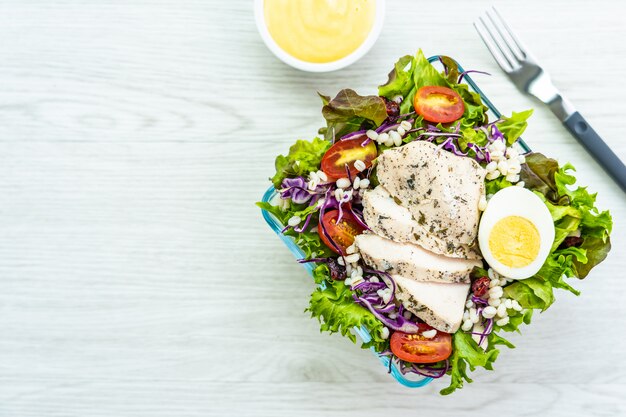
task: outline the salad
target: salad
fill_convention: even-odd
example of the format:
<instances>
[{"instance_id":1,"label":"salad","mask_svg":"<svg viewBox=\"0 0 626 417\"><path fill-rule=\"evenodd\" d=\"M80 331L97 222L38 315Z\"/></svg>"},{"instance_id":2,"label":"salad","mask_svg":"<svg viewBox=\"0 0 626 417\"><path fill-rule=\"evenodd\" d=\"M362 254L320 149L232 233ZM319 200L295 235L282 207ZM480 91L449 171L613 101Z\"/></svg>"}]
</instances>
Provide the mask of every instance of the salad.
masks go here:
<instances>
[{"instance_id":1,"label":"salad","mask_svg":"<svg viewBox=\"0 0 626 417\"><path fill-rule=\"evenodd\" d=\"M584 279L595 265L603 261L610 250L611 215L595 208L596 195L575 185L574 168L538 153L529 152L519 139L533 110L491 120L479 95L463 82L466 75L450 57L438 57L444 69L439 72L420 51L399 59L376 95L362 96L347 88L333 98L320 94L325 125L314 140L299 140L275 161L276 173L271 179L279 197L275 203L256 203L284 224L283 234L292 238L306 256L298 262L314 264L313 275L316 284L307 311L321 322L321 331L336 332L356 342L352 329L365 327L372 339L361 345L389 358L403 374L411 373L433 378L449 377L449 386L440 392L446 396L472 381L469 373L479 367L492 370L501 346L514 347L503 335L529 324L534 311L545 311L555 300L556 288L579 294L570 279Z\"/></svg>"}]
</instances>

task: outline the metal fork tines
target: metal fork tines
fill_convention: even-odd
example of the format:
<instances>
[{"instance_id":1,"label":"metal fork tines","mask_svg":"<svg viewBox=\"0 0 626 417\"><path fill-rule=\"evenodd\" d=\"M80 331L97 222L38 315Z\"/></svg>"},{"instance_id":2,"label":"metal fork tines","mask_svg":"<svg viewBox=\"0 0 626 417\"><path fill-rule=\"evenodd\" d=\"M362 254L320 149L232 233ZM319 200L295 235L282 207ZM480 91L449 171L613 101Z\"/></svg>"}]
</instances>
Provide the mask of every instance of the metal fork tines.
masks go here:
<instances>
[{"instance_id":1,"label":"metal fork tines","mask_svg":"<svg viewBox=\"0 0 626 417\"><path fill-rule=\"evenodd\" d=\"M474 25L480 36L497 63L519 89L534 96L549 106L552 111L563 123L570 132L575 137L618 184L626 192L626 167L617 156L606 144L568 100L564 98L553 84L550 77L506 23L494 7L477 20Z\"/></svg>"},{"instance_id":2,"label":"metal fork tines","mask_svg":"<svg viewBox=\"0 0 626 417\"><path fill-rule=\"evenodd\" d=\"M543 102L549 105L552 111L563 121L575 111L571 103L562 96L553 84L548 73L543 70L536 60L503 19L495 8L490 9L474 23L475 28L497 63L519 89L536 97Z\"/></svg>"}]
</instances>

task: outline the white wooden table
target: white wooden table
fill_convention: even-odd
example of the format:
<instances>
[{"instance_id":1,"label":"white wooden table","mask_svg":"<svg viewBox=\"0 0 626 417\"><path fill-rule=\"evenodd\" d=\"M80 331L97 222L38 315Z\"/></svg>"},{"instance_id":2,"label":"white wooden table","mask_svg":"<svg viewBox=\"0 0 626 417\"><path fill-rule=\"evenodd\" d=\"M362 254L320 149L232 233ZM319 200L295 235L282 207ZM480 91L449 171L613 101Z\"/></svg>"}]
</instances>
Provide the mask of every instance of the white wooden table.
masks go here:
<instances>
[{"instance_id":1,"label":"white wooden table","mask_svg":"<svg viewBox=\"0 0 626 417\"><path fill-rule=\"evenodd\" d=\"M45 1L5 0L0 3L0 417L97 416L361 416L400 415L431 416L484 415L617 416L626 414L626 384L624 299L626 292L625 197L544 106L518 93L497 68L470 23L491 1L388 1L386 26L375 48L357 64L340 72L320 75L301 73L280 63L265 49L254 27L251 1ZM613 253L586 281L574 283L584 294L579 298L560 291L557 303L514 341L519 348L501 353L496 372L476 372L475 382L452 397L438 397L442 381L416 391L398 385L367 351L361 351L342 338L318 333L318 324L303 313L314 285L266 226L254 204L268 185L275 155L285 151L296 138L311 138L322 123L316 89L331 95L344 86L372 94L397 57L421 47L428 54L444 53L455 57L467 68L486 70L494 75L474 77L501 111L537 109L524 139L537 150L575 164L580 182L599 192L600 207L611 208L615 221ZM497 4L552 73L557 83L611 146L626 160L625 6L622 1L527 0Z\"/></svg>"}]
</instances>

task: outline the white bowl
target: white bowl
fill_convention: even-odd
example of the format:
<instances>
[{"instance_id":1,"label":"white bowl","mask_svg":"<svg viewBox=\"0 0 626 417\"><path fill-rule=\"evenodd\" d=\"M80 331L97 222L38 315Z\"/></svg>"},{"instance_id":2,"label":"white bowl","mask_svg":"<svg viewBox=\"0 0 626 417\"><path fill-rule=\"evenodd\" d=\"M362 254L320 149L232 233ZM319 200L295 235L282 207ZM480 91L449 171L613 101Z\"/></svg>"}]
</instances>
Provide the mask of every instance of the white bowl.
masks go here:
<instances>
[{"instance_id":1,"label":"white bowl","mask_svg":"<svg viewBox=\"0 0 626 417\"><path fill-rule=\"evenodd\" d=\"M300 70L310 72L327 72L334 71L349 66L364 56L372 47L380 35L383 25L385 13L385 0L376 0L376 5L375 18L373 26L364 42L353 52L345 57L335 61L324 63L314 63L301 60L294 57L285 52L274 40L270 34L265 21L264 14L264 0L255 0L255 17L257 28L265 44L275 56L285 63Z\"/></svg>"}]
</instances>

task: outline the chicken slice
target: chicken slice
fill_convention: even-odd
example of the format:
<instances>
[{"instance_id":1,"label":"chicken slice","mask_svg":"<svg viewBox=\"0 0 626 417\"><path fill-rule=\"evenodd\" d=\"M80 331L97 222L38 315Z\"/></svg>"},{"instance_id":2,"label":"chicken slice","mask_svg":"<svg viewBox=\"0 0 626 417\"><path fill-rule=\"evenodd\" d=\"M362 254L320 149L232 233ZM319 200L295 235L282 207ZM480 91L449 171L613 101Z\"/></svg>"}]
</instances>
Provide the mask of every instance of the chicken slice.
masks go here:
<instances>
[{"instance_id":1,"label":"chicken slice","mask_svg":"<svg viewBox=\"0 0 626 417\"><path fill-rule=\"evenodd\" d=\"M412 243L420 246L434 253L456 258L471 259L481 259L481 255L475 246L459 245L452 241L444 241L434 234L430 234L424 225L418 223L407 208L398 204L394 199L380 184L375 189L366 191L362 199L364 220L373 232L379 235L401 243Z\"/></svg>"},{"instance_id":2,"label":"chicken slice","mask_svg":"<svg viewBox=\"0 0 626 417\"><path fill-rule=\"evenodd\" d=\"M463 317L466 300L471 284L457 283L447 283L420 282L398 275L391 275L397 286L395 294L406 308L429 325L442 332L453 333L459 329Z\"/></svg>"},{"instance_id":3,"label":"chicken slice","mask_svg":"<svg viewBox=\"0 0 626 417\"><path fill-rule=\"evenodd\" d=\"M486 172L477 162L470 158L458 156L446 151L441 150L435 145L426 141L415 141L401 147L387 150L378 157L377 176L380 183L401 205L407 208L420 225L440 240L455 246L475 244L479 219L478 203L484 192L484 180Z\"/></svg>"},{"instance_id":4,"label":"chicken slice","mask_svg":"<svg viewBox=\"0 0 626 417\"><path fill-rule=\"evenodd\" d=\"M466 283L470 282L469 274L474 267L483 264L477 260L467 260L456 258L452 258L430 252L416 245L405 243L399 243L379 236L375 234L368 233L356 236L355 243L364 262L372 268L393 274L397 274L418 281L431 281L449 283L461 282Z\"/></svg>"}]
</instances>

